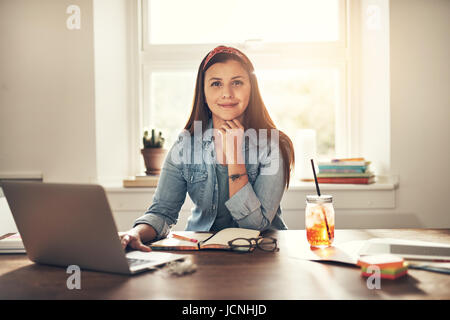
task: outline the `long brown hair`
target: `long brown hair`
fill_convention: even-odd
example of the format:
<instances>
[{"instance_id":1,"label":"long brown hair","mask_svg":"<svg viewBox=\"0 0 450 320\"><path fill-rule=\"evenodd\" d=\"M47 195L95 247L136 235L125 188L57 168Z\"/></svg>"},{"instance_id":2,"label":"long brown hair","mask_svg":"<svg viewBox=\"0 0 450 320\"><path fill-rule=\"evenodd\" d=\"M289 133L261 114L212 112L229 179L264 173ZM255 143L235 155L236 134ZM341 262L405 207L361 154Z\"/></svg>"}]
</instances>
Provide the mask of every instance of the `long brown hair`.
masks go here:
<instances>
[{"instance_id":1,"label":"long brown hair","mask_svg":"<svg viewBox=\"0 0 450 320\"><path fill-rule=\"evenodd\" d=\"M263 101L258 86L257 79L254 73L254 68L251 62L243 53L239 51L245 58L245 60L234 54L221 52L216 54L204 65L208 55L203 59L198 69L195 91L190 117L184 129L190 132L192 136L194 133L194 121L202 121L202 133L207 129L206 127L211 114L204 95L204 76L207 69L215 63L224 62L231 60L235 60L241 63L241 64L247 72L249 76L251 87L251 92L248 105L244 113L244 118L243 125L245 129L253 128L258 132L259 129L266 129L270 138L271 129L275 129L279 132L280 146L280 150L282 155L284 166L285 188L289 187L291 169L292 171L295 163L294 148L291 139L284 133L276 128L275 124L271 118Z\"/></svg>"}]
</instances>

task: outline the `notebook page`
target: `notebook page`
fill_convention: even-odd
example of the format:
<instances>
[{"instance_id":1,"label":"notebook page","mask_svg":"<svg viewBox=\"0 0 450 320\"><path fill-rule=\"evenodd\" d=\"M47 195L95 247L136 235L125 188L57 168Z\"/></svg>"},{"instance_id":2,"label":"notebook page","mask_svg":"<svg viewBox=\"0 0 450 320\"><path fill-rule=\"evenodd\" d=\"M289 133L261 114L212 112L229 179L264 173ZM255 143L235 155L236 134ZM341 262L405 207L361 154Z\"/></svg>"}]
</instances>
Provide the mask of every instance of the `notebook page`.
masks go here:
<instances>
[{"instance_id":1,"label":"notebook page","mask_svg":"<svg viewBox=\"0 0 450 320\"><path fill-rule=\"evenodd\" d=\"M194 239L198 240L200 242L205 240L209 238L214 234L212 233L203 232L187 231L175 231L169 233L168 238L173 237L173 234L182 236L187 238Z\"/></svg>"},{"instance_id":2,"label":"notebook page","mask_svg":"<svg viewBox=\"0 0 450 320\"><path fill-rule=\"evenodd\" d=\"M198 249L198 244L190 241L172 237L172 232L168 236L168 237L152 243L149 245L152 247L177 248L182 249ZM174 233L191 239L195 239L199 241L203 241L207 239L213 235L210 233L197 233L189 231L179 231Z\"/></svg>"},{"instance_id":3,"label":"notebook page","mask_svg":"<svg viewBox=\"0 0 450 320\"><path fill-rule=\"evenodd\" d=\"M151 247L194 247L198 246L196 244L192 242L174 238L165 238L163 239L150 244Z\"/></svg>"},{"instance_id":4,"label":"notebook page","mask_svg":"<svg viewBox=\"0 0 450 320\"><path fill-rule=\"evenodd\" d=\"M207 241L201 244L201 247L212 245L218 245L228 247L228 242L236 238L257 238L261 232L258 230L239 228L227 228L222 230L217 233Z\"/></svg>"}]
</instances>

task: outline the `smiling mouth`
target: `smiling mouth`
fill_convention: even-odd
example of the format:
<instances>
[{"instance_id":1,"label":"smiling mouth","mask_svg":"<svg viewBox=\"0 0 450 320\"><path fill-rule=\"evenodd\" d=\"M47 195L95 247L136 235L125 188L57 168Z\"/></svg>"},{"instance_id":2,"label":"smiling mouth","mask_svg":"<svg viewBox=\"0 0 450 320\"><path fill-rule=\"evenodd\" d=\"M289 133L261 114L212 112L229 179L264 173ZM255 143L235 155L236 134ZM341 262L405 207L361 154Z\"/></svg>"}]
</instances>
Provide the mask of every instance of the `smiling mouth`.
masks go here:
<instances>
[{"instance_id":1,"label":"smiling mouth","mask_svg":"<svg viewBox=\"0 0 450 320\"><path fill-rule=\"evenodd\" d=\"M238 105L238 103L234 103L236 104L218 104L220 107L225 108L232 108Z\"/></svg>"}]
</instances>

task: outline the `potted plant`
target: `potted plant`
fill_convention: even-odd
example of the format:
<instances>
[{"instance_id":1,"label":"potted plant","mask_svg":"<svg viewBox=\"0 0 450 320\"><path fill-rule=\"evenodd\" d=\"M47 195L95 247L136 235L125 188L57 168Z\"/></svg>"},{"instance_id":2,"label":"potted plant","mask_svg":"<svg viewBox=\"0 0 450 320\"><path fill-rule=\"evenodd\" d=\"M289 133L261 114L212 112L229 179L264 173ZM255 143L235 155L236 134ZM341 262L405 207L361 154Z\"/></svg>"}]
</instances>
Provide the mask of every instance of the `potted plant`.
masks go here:
<instances>
[{"instance_id":1,"label":"potted plant","mask_svg":"<svg viewBox=\"0 0 450 320\"><path fill-rule=\"evenodd\" d=\"M144 132L143 141L143 146L145 146L141 150L142 155L143 155L146 168L146 175L160 175L162 165L166 155L167 150L163 149L164 141L165 140L162 136L162 131L159 132L158 136L155 135L155 129L151 129L151 138L147 130Z\"/></svg>"}]
</instances>

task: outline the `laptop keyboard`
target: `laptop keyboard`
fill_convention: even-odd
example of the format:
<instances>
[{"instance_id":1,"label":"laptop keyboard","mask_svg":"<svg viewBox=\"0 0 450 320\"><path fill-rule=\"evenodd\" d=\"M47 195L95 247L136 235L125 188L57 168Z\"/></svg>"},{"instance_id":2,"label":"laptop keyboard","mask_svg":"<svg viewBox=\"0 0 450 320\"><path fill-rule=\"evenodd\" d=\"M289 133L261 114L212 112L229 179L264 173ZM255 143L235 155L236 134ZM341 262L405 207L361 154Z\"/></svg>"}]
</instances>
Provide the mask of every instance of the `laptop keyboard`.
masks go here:
<instances>
[{"instance_id":1,"label":"laptop keyboard","mask_svg":"<svg viewBox=\"0 0 450 320\"><path fill-rule=\"evenodd\" d=\"M132 267L144 264L147 264L152 261L148 260L146 260L130 258L127 258L128 263L130 267Z\"/></svg>"}]
</instances>

